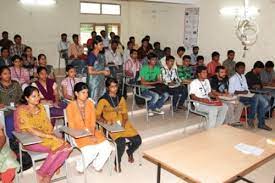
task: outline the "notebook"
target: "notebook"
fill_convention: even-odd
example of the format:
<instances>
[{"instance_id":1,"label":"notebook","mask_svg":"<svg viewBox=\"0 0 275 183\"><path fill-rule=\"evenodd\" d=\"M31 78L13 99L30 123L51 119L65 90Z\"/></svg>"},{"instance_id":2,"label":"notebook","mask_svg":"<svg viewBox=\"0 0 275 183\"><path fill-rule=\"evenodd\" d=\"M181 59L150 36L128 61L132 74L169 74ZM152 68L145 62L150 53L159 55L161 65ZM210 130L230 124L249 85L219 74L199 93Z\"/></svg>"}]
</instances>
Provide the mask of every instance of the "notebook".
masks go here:
<instances>
[{"instance_id":1,"label":"notebook","mask_svg":"<svg viewBox=\"0 0 275 183\"><path fill-rule=\"evenodd\" d=\"M112 125L101 122L97 122L98 124L108 131L112 133L121 132L126 130L119 124L117 123L112 124Z\"/></svg>"},{"instance_id":2,"label":"notebook","mask_svg":"<svg viewBox=\"0 0 275 183\"><path fill-rule=\"evenodd\" d=\"M59 130L75 138L79 138L89 136L93 135L88 131L86 130L80 130L72 129L68 127L62 127L60 128L59 129Z\"/></svg>"},{"instance_id":3,"label":"notebook","mask_svg":"<svg viewBox=\"0 0 275 183\"><path fill-rule=\"evenodd\" d=\"M33 135L29 133L23 132L17 133L19 132L13 132L13 134L24 146L34 144L41 143L42 141L42 139L40 137L36 136Z\"/></svg>"}]
</instances>

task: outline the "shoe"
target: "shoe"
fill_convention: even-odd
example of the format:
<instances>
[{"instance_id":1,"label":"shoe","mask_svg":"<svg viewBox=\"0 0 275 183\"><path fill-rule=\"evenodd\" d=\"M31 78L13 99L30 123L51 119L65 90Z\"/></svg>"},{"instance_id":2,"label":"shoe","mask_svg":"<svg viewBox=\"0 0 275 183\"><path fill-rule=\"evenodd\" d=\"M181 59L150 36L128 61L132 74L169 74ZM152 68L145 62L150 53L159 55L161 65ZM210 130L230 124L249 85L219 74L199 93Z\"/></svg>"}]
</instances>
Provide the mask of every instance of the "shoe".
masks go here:
<instances>
[{"instance_id":1,"label":"shoe","mask_svg":"<svg viewBox=\"0 0 275 183\"><path fill-rule=\"evenodd\" d=\"M114 172L121 173L121 167L119 163L118 167L118 171L116 165L115 166L114 170L116 171Z\"/></svg>"},{"instance_id":2,"label":"shoe","mask_svg":"<svg viewBox=\"0 0 275 183\"><path fill-rule=\"evenodd\" d=\"M130 154L127 149L126 153L127 151L128 159L129 164L130 163L134 163L134 159L133 154Z\"/></svg>"},{"instance_id":3,"label":"shoe","mask_svg":"<svg viewBox=\"0 0 275 183\"><path fill-rule=\"evenodd\" d=\"M177 109L186 111L188 109L184 106L178 106Z\"/></svg>"},{"instance_id":4,"label":"shoe","mask_svg":"<svg viewBox=\"0 0 275 183\"><path fill-rule=\"evenodd\" d=\"M249 127L254 128L255 128L254 121L250 119L247 121L247 122L249 126Z\"/></svg>"},{"instance_id":5,"label":"shoe","mask_svg":"<svg viewBox=\"0 0 275 183\"><path fill-rule=\"evenodd\" d=\"M272 128L268 127L270 126L264 125L262 126L258 126L259 129L267 130L268 131L272 131Z\"/></svg>"},{"instance_id":6,"label":"shoe","mask_svg":"<svg viewBox=\"0 0 275 183\"><path fill-rule=\"evenodd\" d=\"M150 108L148 111L148 116L150 117L154 116L154 114L152 110Z\"/></svg>"},{"instance_id":7,"label":"shoe","mask_svg":"<svg viewBox=\"0 0 275 183\"><path fill-rule=\"evenodd\" d=\"M151 112L161 115L164 115L164 111L161 110L157 108L156 109Z\"/></svg>"}]
</instances>

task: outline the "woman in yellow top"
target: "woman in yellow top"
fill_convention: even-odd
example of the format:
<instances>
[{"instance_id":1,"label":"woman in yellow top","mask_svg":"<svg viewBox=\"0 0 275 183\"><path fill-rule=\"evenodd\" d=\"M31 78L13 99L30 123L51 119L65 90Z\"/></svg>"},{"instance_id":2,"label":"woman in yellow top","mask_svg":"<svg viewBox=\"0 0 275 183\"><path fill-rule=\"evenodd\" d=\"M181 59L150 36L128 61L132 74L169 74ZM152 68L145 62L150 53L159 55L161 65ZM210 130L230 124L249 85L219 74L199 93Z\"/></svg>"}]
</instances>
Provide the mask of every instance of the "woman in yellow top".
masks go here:
<instances>
[{"instance_id":1,"label":"woman in yellow top","mask_svg":"<svg viewBox=\"0 0 275 183\"><path fill-rule=\"evenodd\" d=\"M76 100L69 103L66 110L68 119L68 124L70 128L80 130L87 130L91 132L92 136L75 139L76 144L81 150L84 157L85 167L80 159L79 161L78 159L76 167L77 171L82 172L84 171L83 167L87 168L91 163L96 171L101 171L105 163L109 157L112 151L112 147L108 141L105 138L103 134L95 129L96 123L95 109L92 101L88 99L88 87L85 83L81 82L74 85L74 93Z\"/></svg>"},{"instance_id":2,"label":"woman in yellow top","mask_svg":"<svg viewBox=\"0 0 275 183\"><path fill-rule=\"evenodd\" d=\"M40 102L40 97L38 89L32 86L29 86L25 88L23 95L22 102L25 104L20 106L16 109L14 116L15 118L15 124L14 124L16 132L27 132L41 138L43 142L36 144L32 145L24 146L25 149L32 151L39 152L48 153L48 156L40 168L37 172L39 182L44 183L50 183L51 179L54 174L62 165L68 157L71 152L72 148L63 140L55 136L53 132L53 127L47 115L46 111L44 107Z\"/></svg>"},{"instance_id":3,"label":"woman in yellow top","mask_svg":"<svg viewBox=\"0 0 275 183\"><path fill-rule=\"evenodd\" d=\"M120 169L115 171L121 172L121 168L120 164L121 162L121 158L125 150L126 144L126 140L127 138L130 142L127 149L128 161L133 164L134 160L133 155L134 151L138 149L142 142L141 138L128 119L128 115L127 106L126 102L124 98L117 95L118 89L118 83L116 79L112 78L107 78L105 83L107 92L100 98L98 102L96 111L97 119L104 122L109 123L107 124L118 123L124 127L125 131L121 132L113 133L110 134L111 138L117 143L118 161L119 164L118 167Z\"/></svg>"}]
</instances>

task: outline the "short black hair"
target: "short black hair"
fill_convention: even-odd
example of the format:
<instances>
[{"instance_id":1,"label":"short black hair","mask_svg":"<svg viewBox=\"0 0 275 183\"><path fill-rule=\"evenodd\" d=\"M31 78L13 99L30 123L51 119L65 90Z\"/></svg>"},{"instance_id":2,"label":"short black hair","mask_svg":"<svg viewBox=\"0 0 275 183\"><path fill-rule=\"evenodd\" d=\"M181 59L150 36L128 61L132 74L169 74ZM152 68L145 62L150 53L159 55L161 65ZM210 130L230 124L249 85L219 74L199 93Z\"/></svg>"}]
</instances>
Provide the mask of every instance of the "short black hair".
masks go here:
<instances>
[{"instance_id":1,"label":"short black hair","mask_svg":"<svg viewBox=\"0 0 275 183\"><path fill-rule=\"evenodd\" d=\"M197 56L197 60L196 58L197 61L202 60L204 60L204 57L201 55Z\"/></svg>"},{"instance_id":2,"label":"short black hair","mask_svg":"<svg viewBox=\"0 0 275 183\"><path fill-rule=\"evenodd\" d=\"M4 31L3 30L2 35L7 34L9 33L6 31Z\"/></svg>"},{"instance_id":3,"label":"short black hair","mask_svg":"<svg viewBox=\"0 0 275 183\"><path fill-rule=\"evenodd\" d=\"M105 82L105 87L107 88L112 84L110 83L114 83L118 84L118 83L117 79L111 77L107 77L106 81Z\"/></svg>"},{"instance_id":4,"label":"short black hair","mask_svg":"<svg viewBox=\"0 0 275 183\"><path fill-rule=\"evenodd\" d=\"M38 60L42 59L40 58L43 57L47 58L45 54L39 54L38 56Z\"/></svg>"},{"instance_id":5,"label":"short black hair","mask_svg":"<svg viewBox=\"0 0 275 183\"><path fill-rule=\"evenodd\" d=\"M97 34L97 32L96 31L92 31L91 34Z\"/></svg>"},{"instance_id":6,"label":"short black hair","mask_svg":"<svg viewBox=\"0 0 275 183\"><path fill-rule=\"evenodd\" d=\"M66 66L66 72L70 72L68 71L74 68L74 66L70 64L69 64Z\"/></svg>"},{"instance_id":7,"label":"short black hair","mask_svg":"<svg viewBox=\"0 0 275 183\"><path fill-rule=\"evenodd\" d=\"M175 58L174 57L170 55L171 56L166 56L166 61L171 60L169 59L175 60Z\"/></svg>"},{"instance_id":8,"label":"short black hair","mask_svg":"<svg viewBox=\"0 0 275 183\"><path fill-rule=\"evenodd\" d=\"M236 53L235 52L234 50L228 50L227 52L227 56L228 55L232 53Z\"/></svg>"},{"instance_id":9,"label":"short black hair","mask_svg":"<svg viewBox=\"0 0 275 183\"><path fill-rule=\"evenodd\" d=\"M272 61L268 61L265 63L265 67L268 68L274 68L274 63Z\"/></svg>"},{"instance_id":10,"label":"short black hair","mask_svg":"<svg viewBox=\"0 0 275 183\"><path fill-rule=\"evenodd\" d=\"M118 41L114 39L114 40L111 41L111 45L116 44L118 44Z\"/></svg>"},{"instance_id":11,"label":"short black hair","mask_svg":"<svg viewBox=\"0 0 275 183\"><path fill-rule=\"evenodd\" d=\"M171 50L171 48L169 47L165 47L163 51L166 52L167 50Z\"/></svg>"},{"instance_id":12,"label":"short black hair","mask_svg":"<svg viewBox=\"0 0 275 183\"><path fill-rule=\"evenodd\" d=\"M93 41L93 45L97 45L98 43L103 42L103 41L101 37L102 36L97 35Z\"/></svg>"},{"instance_id":13,"label":"short black hair","mask_svg":"<svg viewBox=\"0 0 275 183\"><path fill-rule=\"evenodd\" d=\"M47 68L42 66L39 66L37 69L37 74L38 74L44 70L47 72Z\"/></svg>"},{"instance_id":14,"label":"short black hair","mask_svg":"<svg viewBox=\"0 0 275 183\"><path fill-rule=\"evenodd\" d=\"M130 41L128 41L127 43L127 47L128 46L133 43Z\"/></svg>"},{"instance_id":15,"label":"short black hair","mask_svg":"<svg viewBox=\"0 0 275 183\"><path fill-rule=\"evenodd\" d=\"M194 50L195 49L199 49L199 46L193 46L192 49Z\"/></svg>"},{"instance_id":16,"label":"short black hair","mask_svg":"<svg viewBox=\"0 0 275 183\"><path fill-rule=\"evenodd\" d=\"M178 47L177 52L178 53L181 51L185 52L186 50L183 46L179 46L181 47Z\"/></svg>"},{"instance_id":17,"label":"short black hair","mask_svg":"<svg viewBox=\"0 0 275 183\"><path fill-rule=\"evenodd\" d=\"M135 52L139 52L135 49L131 49L130 52L130 54L133 54Z\"/></svg>"},{"instance_id":18,"label":"short black hair","mask_svg":"<svg viewBox=\"0 0 275 183\"><path fill-rule=\"evenodd\" d=\"M106 34L106 31L105 30L101 30L100 33L101 35L104 31Z\"/></svg>"},{"instance_id":19,"label":"short black hair","mask_svg":"<svg viewBox=\"0 0 275 183\"><path fill-rule=\"evenodd\" d=\"M187 59L191 60L191 56L189 55L184 55L182 59L183 60Z\"/></svg>"},{"instance_id":20,"label":"short black hair","mask_svg":"<svg viewBox=\"0 0 275 183\"><path fill-rule=\"evenodd\" d=\"M150 41L146 38L143 38L141 42L142 42L142 43L146 41L148 42Z\"/></svg>"},{"instance_id":21,"label":"short black hair","mask_svg":"<svg viewBox=\"0 0 275 183\"><path fill-rule=\"evenodd\" d=\"M263 62L259 61L256 61L253 66L253 69L260 68L264 68L264 66Z\"/></svg>"},{"instance_id":22,"label":"short black hair","mask_svg":"<svg viewBox=\"0 0 275 183\"><path fill-rule=\"evenodd\" d=\"M10 68L8 66L4 65L5 66L1 66L0 69L0 75L5 71L3 70L8 70L10 73Z\"/></svg>"},{"instance_id":23,"label":"short black hair","mask_svg":"<svg viewBox=\"0 0 275 183\"><path fill-rule=\"evenodd\" d=\"M67 38L67 34L65 33L63 33L62 32L61 37L66 36Z\"/></svg>"},{"instance_id":24,"label":"short black hair","mask_svg":"<svg viewBox=\"0 0 275 183\"><path fill-rule=\"evenodd\" d=\"M80 37L77 35L79 34L73 34L72 37L72 39Z\"/></svg>"},{"instance_id":25,"label":"short black hair","mask_svg":"<svg viewBox=\"0 0 275 183\"><path fill-rule=\"evenodd\" d=\"M6 47L2 47L1 50L1 54L4 50L8 50L9 52L9 48Z\"/></svg>"},{"instance_id":26,"label":"short black hair","mask_svg":"<svg viewBox=\"0 0 275 183\"><path fill-rule=\"evenodd\" d=\"M198 74L205 70L207 70L207 67L205 66L198 66L196 70L197 75Z\"/></svg>"},{"instance_id":27,"label":"short black hair","mask_svg":"<svg viewBox=\"0 0 275 183\"><path fill-rule=\"evenodd\" d=\"M18 55L14 55L13 57L12 55L11 61L13 62L18 59L21 61L22 61L22 57L21 57Z\"/></svg>"},{"instance_id":28,"label":"short black hair","mask_svg":"<svg viewBox=\"0 0 275 183\"><path fill-rule=\"evenodd\" d=\"M129 42L131 39L135 39L135 37L134 36L130 36L129 38Z\"/></svg>"},{"instance_id":29,"label":"short black hair","mask_svg":"<svg viewBox=\"0 0 275 183\"><path fill-rule=\"evenodd\" d=\"M214 51L211 56L213 57L211 58L218 56L220 56L219 52L215 51Z\"/></svg>"},{"instance_id":30,"label":"short black hair","mask_svg":"<svg viewBox=\"0 0 275 183\"><path fill-rule=\"evenodd\" d=\"M14 37L14 39L20 38L21 40L21 36L18 34L17 33Z\"/></svg>"},{"instance_id":31,"label":"short black hair","mask_svg":"<svg viewBox=\"0 0 275 183\"><path fill-rule=\"evenodd\" d=\"M215 70L216 74L217 73L221 70L225 70L225 67L223 66L217 66Z\"/></svg>"},{"instance_id":32,"label":"short black hair","mask_svg":"<svg viewBox=\"0 0 275 183\"><path fill-rule=\"evenodd\" d=\"M245 67L245 63L243 62L237 62L235 66L235 69L238 69L240 67Z\"/></svg>"},{"instance_id":33,"label":"short black hair","mask_svg":"<svg viewBox=\"0 0 275 183\"><path fill-rule=\"evenodd\" d=\"M154 53L149 53L147 57L149 61L150 60L153 58L157 58L157 55Z\"/></svg>"},{"instance_id":34,"label":"short black hair","mask_svg":"<svg viewBox=\"0 0 275 183\"><path fill-rule=\"evenodd\" d=\"M154 42L153 46L155 47L156 45L160 45L160 42L156 41L158 42Z\"/></svg>"},{"instance_id":35,"label":"short black hair","mask_svg":"<svg viewBox=\"0 0 275 183\"><path fill-rule=\"evenodd\" d=\"M32 50L32 48L28 46L26 46L24 50L25 53L28 49Z\"/></svg>"}]
</instances>

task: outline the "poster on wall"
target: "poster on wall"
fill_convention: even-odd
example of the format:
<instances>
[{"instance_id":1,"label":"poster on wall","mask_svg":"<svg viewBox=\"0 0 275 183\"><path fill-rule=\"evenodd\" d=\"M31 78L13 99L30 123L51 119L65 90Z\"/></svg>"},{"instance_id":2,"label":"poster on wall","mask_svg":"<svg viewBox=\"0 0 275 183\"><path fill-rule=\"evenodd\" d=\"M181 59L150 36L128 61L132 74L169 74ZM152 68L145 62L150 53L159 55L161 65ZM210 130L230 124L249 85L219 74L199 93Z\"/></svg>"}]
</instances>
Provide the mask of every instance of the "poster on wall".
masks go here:
<instances>
[{"instance_id":1,"label":"poster on wall","mask_svg":"<svg viewBox=\"0 0 275 183\"><path fill-rule=\"evenodd\" d=\"M185 10L184 35L184 41L183 43L187 50L192 50L192 47L196 45L197 45L198 37L199 16L199 8L186 8Z\"/></svg>"}]
</instances>

